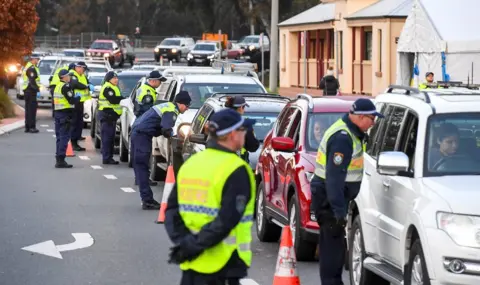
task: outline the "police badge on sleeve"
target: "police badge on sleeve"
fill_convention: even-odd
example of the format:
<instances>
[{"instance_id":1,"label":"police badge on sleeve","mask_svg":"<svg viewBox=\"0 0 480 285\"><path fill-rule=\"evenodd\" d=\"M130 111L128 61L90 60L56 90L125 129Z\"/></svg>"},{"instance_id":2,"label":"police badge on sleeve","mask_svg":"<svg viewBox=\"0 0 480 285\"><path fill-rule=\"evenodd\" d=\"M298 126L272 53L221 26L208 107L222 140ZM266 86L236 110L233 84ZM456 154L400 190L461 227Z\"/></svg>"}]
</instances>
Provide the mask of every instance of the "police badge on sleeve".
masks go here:
<instances>
[{"instance_id":1,"label":"police badge on sleeve","mask_svg":"<svg viewBox=\"0 0 480 285\"><path fill-rule=\"evenodd\" d=\"M340 165L343 161L344 157L343 153L337 152L335 152L333 157L333 161L335 165Z\"/></svg>"}]
</instances>

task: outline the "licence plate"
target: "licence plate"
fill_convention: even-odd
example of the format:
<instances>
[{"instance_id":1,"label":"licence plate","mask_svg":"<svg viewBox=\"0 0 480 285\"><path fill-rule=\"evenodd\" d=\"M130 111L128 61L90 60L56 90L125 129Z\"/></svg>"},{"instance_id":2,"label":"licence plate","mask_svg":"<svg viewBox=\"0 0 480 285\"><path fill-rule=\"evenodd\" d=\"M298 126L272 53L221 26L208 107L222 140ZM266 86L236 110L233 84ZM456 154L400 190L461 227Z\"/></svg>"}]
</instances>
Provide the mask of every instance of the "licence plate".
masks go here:
<instances>
[{"instance_id":1,"label":"licence plate","mask_svg":"<svg viewBox=\"0 0 480 285\"><path fill-rule=\"evenodd\" d=\"M167 53L162 53L162 56L167 56Z\"/></svg>"},{"instance_id":2,"label":"licence plate","mask_svg":"<svg viewBox=\"0 0 480 285\"><path fill-rule=\"evenodd\" d=\"M200 63L204 61L201 59L195 59L195 62Z\"/></svg>"}]
</instances>

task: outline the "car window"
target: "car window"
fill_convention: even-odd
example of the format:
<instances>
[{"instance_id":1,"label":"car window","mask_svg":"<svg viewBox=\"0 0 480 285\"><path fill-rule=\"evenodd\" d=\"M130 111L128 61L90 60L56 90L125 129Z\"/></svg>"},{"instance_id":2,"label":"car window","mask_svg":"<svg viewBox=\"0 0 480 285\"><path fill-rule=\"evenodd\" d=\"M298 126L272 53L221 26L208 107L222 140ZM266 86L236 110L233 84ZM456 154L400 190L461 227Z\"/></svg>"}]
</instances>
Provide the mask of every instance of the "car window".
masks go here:
<instances>
[{"instance_id":1,"label":"car window","mask_svg":"<svg viewBox=\"0 0 480 285\"><path fill-rule=\"evenodd\" d=\"M132 91L130 95L130 97L133 103L136 99L137 91L140 87L143 81L141 80L139 80Z\"/></svg>"},{"instance_id":2,"label":"car window","mask_svg":"<svg viewBox=\"0 0 480 285\"><path fill-rule=\"evenodd\" d=\"M176 82L178 81L172 81L172 82L167 93L167 95L168 97L164 99L171 101L172 102L173 102L175 97L177 93L176 91L178 83Z\"/></svg>"},{"instance_id":3,"label":"car window","mask_svg":"<svg viewBox=\"0 0 480 285\"><path fill-rule=\"evenodd\" d=\"M102 73L107 73L108 71L109 70L105 67L89 67L89 72Z\"/></svg>"},{"instance_id":4,"label":"car window","mask_svg":"<svg viewBox=\"0 0 480 285\"><path fill-rule=\"evenodd\" d=\"M377 103L376 108L379 112L385 115L385 118L383 119L376 118L375 125L369 130L368 135L366 139L366 153L372 157L376 159L377 157L379 142L383 137L384 132L382 131L385 127L388 122L390 116L388 112L394 111L392 106L387 110L387 106L383 103Z\"/></svg>"},{"instance_id":5,"label":"car window","mask_svg":"<svg viewBox=\"0 0 480 285\"><path fill-rule=\"evenodd\" d=\"M379 152L392 151L396 150L397 143L399 142L399 138L400 128L405 118L406 113L406 109L403 107L395 106L390 116L389 122L386 128L386 132Z\"/></svg>"},{"instance_id":6,"label":"car window","mask_svg":"<svg viewBox=\"0 0 480 285\"><path fill-rule=\"evenodd\" d=\"M92 76L88 78L89 82L95 86L98 86L102 85L102 82L104 78L103 76Z\"/></svg>"},{"instance_id":7,"label":"car window","mask_svg":"<svg viewBox=\"0 0 480 285\"><path fill-rule=\"evenodd\" d=\"M400 141L399 145L398 150L405 153L409 158L410 163L408 172L413 174L414 170L414 163L416 144L418 129L418 118L416 114L412 111L408 111L406 119L403 125L402 130L400 137Z\"/></svg>"},{"instance_id":8,"label":"car window","mask_svg":"<svg viewBox=\"0 0 480 285\"><path fill-rule=\"evenodd\" d=\"M272 128L273 127L278 116L278 112L248 112L248 108L243 116L246 118L253 119L257 120L253 127L255 134L256 138L260 141L263 141L266 136L268 133Z\"/></svg>"},{"instance_id":9,"label":"car window","mask_svg":"<svg viewBox=\"0 0 480 285\"><path fill-rule=\"evenodd\" d=\"M119 82L118 81L118 86L123 97L128 97L137 84L140 79L145 75L141 74L137 74L139 75L118 76Z\"/></svg>"},{"instance_id":10,"label":"car window","mask_svg":"<svg viewBox=\"0 0 480 285\"><path fill-rule=\"evenodd\" d=\"M65 56L80 57L84 57L84 52L78 51L64 51Z\"/></svg>"},{"instance_id":11,"label":"car window","mask_svg":"<svg viewBox=\"0 0 480 285\"><path fill-rule=\"evenodd\" d=\"M300 124L301 118L302 113L301 113L300 109L296 109L295 116L294 114L292 122L289 127L288 132L286 132L286 136L290 138L295 141L296 136L298 128Z\"/></svg>"},{"instance_id":12,"label":"car window","mask_svg":"<svg viewBox=\"0 0 480 285\"><path fill-rule=\"evenodd\" d=\"M90 48L91 49L108 50L112 50L116 45L112 43L108 42L93 42Z\"/></svg>"},{"instance_id":13,"label":"car window","mask_svg":"<svg viewBox=\"0 0 480 285\"><path fill-rule=\"evenodd\" d=\"M164 99L170 86L169 82L163 82L157 90L158 95L158 99Z\"/></svg>"},{"instance_id":14,"label":"car window","mask_svg":"<svg viewBox=\"0 0 480 285\"><path fill-rule=\"evenodd\" d=\"M56 61L57 60L41 60L40 62L39 60L38 66L40 74L41 75L48 75L52 74L55 69Z\"/></svg>"},{"instance_id":15,"label":"car window","mask_svg":"<svg viewBox=\"0 0 480 285\"><path fill-rule=\"evenodd\" d=\"M203 127L208 119L213 109L212 107L206 104L199 110L199 111L196 115L193 121L192 130L193 133L197 134L202 133L203 129Z\"/></svg>"},{"instance_id":16,"label":"car window","mask_svg":"<svg viewBox=\"0 0 480 285\"><path fill-rule=\"evenodd\" d=\"M312 152L317 151L321 141L325 132L328 128L346 113L310 113L307 123L306 142L306 150Z\"/></svg>"},{"instance_id":17,"label":"car window","mask_svg":"<svg viewBox=\"0 0 480 285\"><path fill-rule=\"evenodd\" d=\"M294 119L294 116L296 109L297 108L289 107L284 113L278 123L276 132L278 137L282 137L286 136L288 129L288 127L293 119Z\"/></svg>"},{"instance_id":18,"label":"car window","mask_svg":"<svg viewBox=\"0 0 480 285\"><path fill-rule=\"evenodd\" d=\"M179 46L180 44L180 40L179 40L166 39L162 41L160 45L171 46Z\"/></svg>"}]
</instances>

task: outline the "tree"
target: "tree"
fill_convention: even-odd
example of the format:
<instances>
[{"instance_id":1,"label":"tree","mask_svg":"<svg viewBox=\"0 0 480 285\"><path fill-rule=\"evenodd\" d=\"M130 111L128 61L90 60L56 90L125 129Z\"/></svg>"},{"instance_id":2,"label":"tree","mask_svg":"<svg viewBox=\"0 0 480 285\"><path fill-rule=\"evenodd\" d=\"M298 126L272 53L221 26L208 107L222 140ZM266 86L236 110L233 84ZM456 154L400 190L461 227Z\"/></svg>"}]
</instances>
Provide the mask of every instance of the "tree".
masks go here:
<instances>
[{"instance_id":1,"label":"tree","mask_svg":"<svg viewBox=\"0 0 480 285\"><path fill-rule=\"evenodd\" d=\"M63 3L62 7L58 10L57 17L59 23L59 29L61 34L79 34L88 30L89 23L90 19L87 13L89 1L81 0L69 0L65 3Z\"/></svg>"},{"instance_id":2,"label":"tree","mask_svg":"<svg viewBox=\"0 0 480 285\"><path fill-rule=\"evenodd\" d=\"M34 45L34 36L39 18L36 11L36 6L39 1L37 0L0 0L3 2L0 6L0 36L2 43L0 46L0 65L10 62L20 62L22 57L22 56L30 54Z\"/></svg>"}]
</instances>

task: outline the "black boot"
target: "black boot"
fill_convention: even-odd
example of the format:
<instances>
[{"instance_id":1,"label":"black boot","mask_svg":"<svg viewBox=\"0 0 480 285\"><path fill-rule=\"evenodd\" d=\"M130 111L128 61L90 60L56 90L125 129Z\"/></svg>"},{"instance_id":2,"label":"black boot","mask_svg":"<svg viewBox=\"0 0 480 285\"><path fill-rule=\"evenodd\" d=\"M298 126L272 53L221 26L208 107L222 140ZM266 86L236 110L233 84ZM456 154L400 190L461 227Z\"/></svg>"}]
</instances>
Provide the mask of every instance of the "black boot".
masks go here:
<instances>
[{"instance_id":1,"label":"black boot","mask_svg":"<svg viewBox=\"0 0 480 285\"><path fill-rule=\"evenodd\" d=\"M115 160L112 158L108 160L104 160L103 163L105 165L118 165L119 163L119 162Z\"/></svg>"},{"instance_id":2,"label":"black boot","mask_svg":"<svg viewBox=\"0 0 480 285\"><path fill-rule=\"evenodd\" d=\"M74 151L85 151L86 149L80 146L77 141L72 141L72 147Z\"/></svg>"},{"instance_id":3,"label":"black boot","mask_svg":"<svg viewBox=\"0 0 480 285\"><path fill-rule=\"evenodd\" d=\"M65 161L65 157L63 156L58 156L57 155L56 160L55 168L72 168L73 166L69 164Z\"/></svg>"}]
</instances>

